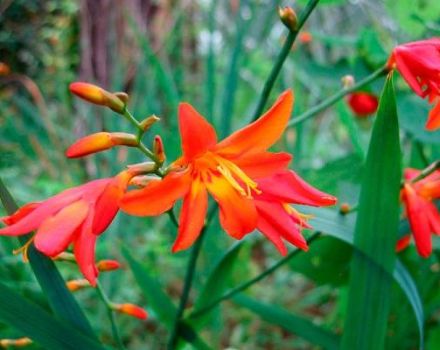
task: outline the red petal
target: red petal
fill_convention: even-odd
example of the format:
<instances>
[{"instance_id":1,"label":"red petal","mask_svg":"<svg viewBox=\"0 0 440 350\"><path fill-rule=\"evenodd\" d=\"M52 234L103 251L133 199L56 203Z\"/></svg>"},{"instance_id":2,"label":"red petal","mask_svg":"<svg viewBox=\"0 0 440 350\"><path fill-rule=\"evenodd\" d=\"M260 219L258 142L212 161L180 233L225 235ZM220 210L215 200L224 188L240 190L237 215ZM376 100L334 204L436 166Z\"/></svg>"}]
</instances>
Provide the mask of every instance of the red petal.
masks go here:
<instances>
[{"instance_id":1,"label":"red petal","mask_svg":"<svg viewBox=\"0 0 440 350\"><path fill-rule=\"evenodd\" d=\"M427 210L426 214L427 214L431 229L431 231L435 234L440 235L440 214L435 204L434 204L430 202L428 203L427 204Z\"/></svg>"},{"instance_id":2,"label":"red petal","mask_svg":"<svg viewBox=\"0 0 440 350\"><path fill-rule=\"evenodd\" d=\"M260 215L258 221L257 225L257 229L271 241L280 253L284 256L287 254L287 249L278 231L274 228L270 222Z\"/></svg>"},{"instance_id":3,"label":"red petal","mask_svg":"<svg viewBox=\"0 0 440 350\"><path fill-rule=\"evenodd\" d=\"M41 203L42 202L32 202L25 205L20 208L14 213L12 215L1 218L0 217L0 221L1 221L7 225L11 225L16 223L24 218L37 208Z\"/></svg>"},{"instance_id":4,"label":"red petal","mask_svg":"<svg viewBox=\"0 0 440 350\"><path fill-rule=\"evenodd\" d=\"M52 257L57 255L64 251L69 245L76 230L84 221L87 215L89 207L87 203L81 200L80 200L64 208L51 218L46 219L41 225L36 233L34 242L36 249L48 256Z\"/></svg>"},{"instance_id":5,"label":"red petal","mask_svg":"<svg viewBox=\"0 0 440 350\"><path fill-rule=\"evenodd\" d=\"M190 104L184 103L179 104L179 126L182 142L183 156L189 161L198 155L205 152L216 145L217 139L215 130Z\"/></svg>"},{"instance_id":6,"label":"red petal","mask_svg":"<svg viewBox=\"0 0 440 350\"><path fill-rule=\"evenodd\" d=\"M398 241L396 245L396 252L399 252L405 249L410 243L411 239L411 235L407 234L409 235L406 235L400 239Z\"/></svg>"},{"instance_id":7,"label":"red petal","mask_svg":"<svg viewBox=\"0 0 440 350\"><path fill-rule=\"evenodd\" d=\"M280 96L272 107L262 116L256 121L237 131L222 141L215 147L216 153L225 157L233 157L248 152L264 151L274 144L280 138L286 127L292 111L294 98L292 90L287 90Z\"/></svg>"},{"instance_id":8,"label":"red petal","mask_svg":"<svg viewBox=\"0 0 440 350\"><path fill-rule=\"evenodd\" d=\"M249 154L248 153L242 156L231 160L250 177L254 179L259 178L270 176L275 173L286 170L292 158L290 154L282 152L283 153L272 153L263 151L265 152L260 152Z\"/></svg>"},{"instance_id":9,"label":"red petal","mask_svg":"<svg viewBox=\"0 0 440 350\"><path fill-rule=\"evenodd\" d=\"M426 127L427 130L433 131L439 128L440 128L440 97L437 97L438 100L435 105L431 110L429 113L427 122Z\"/></svg>"},{"instance_id":10,"label":"red petal","mask_svg":"<svg viewBox=\"0 0 440 350\"><path fill-rule=\"evenodd\" d=\"M191 180L189 170L182 172L174 172L170 173L163 178L163 180L153 180L143 189L131 191L124 195L120 202L121 209L131 215L144 216L154 216L159 215L170 209L174 205L175 201L184 196L189 190Z\"/></svg>"},{"instance_id":11,"label":"red petal","mask_svg":"<svg viewBox=\"0 0 440 350\"><path fill-rule=\"evenodd\" d=\"M173 246L172 251L175 252L186 249L192 245L199 236L204 224L208 203L207 191L200 179L195 179L192 184L190 190L184 198L180 216L178 234L177 238Z\"/></svg>"}]
</instances>

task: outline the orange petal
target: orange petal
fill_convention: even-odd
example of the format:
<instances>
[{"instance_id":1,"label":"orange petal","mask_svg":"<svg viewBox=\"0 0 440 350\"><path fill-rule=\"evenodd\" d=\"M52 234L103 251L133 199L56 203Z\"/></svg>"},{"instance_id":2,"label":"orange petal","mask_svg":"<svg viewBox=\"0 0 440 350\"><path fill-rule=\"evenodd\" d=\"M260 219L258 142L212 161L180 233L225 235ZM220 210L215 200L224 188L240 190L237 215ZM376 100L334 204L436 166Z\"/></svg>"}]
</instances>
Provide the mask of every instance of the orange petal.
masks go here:
<instances>
[{"instance_id":1,"label":"orange petal","mask_svg":"<svg viewBox=\"0 0 440 350\"><path fill-rule=\"evenodd\" d=\"M246 234L252 231L256 228L257 220L257 212L253 200L243 196L235 190L229 182L222 176L216 176L212 173L208 179L205 179L205 184L207 188L219 205L220 211L220 223L223 228L228 234L237 239L241 239Z\"/></svg>"},{"instance_id":2,"label":"orange petal","mask_svg":"<svg viewBox=\"0 0 440 350\"><path fill-rule=\"evenodd\" d=\"M396 248L396 252L399 252L405 249L410 243L411 239L411 234L410 236L409 234L404 236L397 241Z\"/></svg>"},{"instance_id":3,"label":"orange petal","mask_svg":"<svg viewBox=\"0 0 440 350\"><path fill-rule=\"evenodd\" d=\"M179 106L179 126L182 142L183 155L188 161L192 159L196 156L206 151L215 146L217 139L215 129L188 103L181 103Z\"/></svg>"},{"instance_id":4,"label":"orange petal","mask_svg":"<svg viewBox=\"0 0 440 350\"><path fill-rule=\"evenodd\" d=\"M292 90L287 90L280 96L272 107L262 116L256 121L237 131L219 143L215 148L218 154L227 157L236 156L248 152L264 151L274 144L280 138L286 127L292 111L294 98Z\"/></svg>"},{"instance_id":5,"label":"orange petal","mask_svg":"<svg viewBox=\"0 0 440 350\"><path fill-rule=\"evenodd\" d=\"M433 131L439 128L440 128L440 97L437 97L437 102L434 107L433 107L429 113L427 122L426 127L427 130Z\"/></svg>"},{"instance_id":6,"label":"orange petal","mask_svg":"<svg viewBox=\"0 0 440 350\"><path fill-rule=\"evenodd\" d=\"M44 254L51 257L58 255L68 247L76 230L84 221L88 213L89 205L82 200L80 200L64 208L51 218L46 219L39 228L35 236L34 244L37 249Z\"/></svg>"},{"instance_id":7,"label":"orange petal","mask_svg":"<svg viewBox=\"0 0 440 350\"><path fill-rule=\"evenodd\" d=\"M182 172L174 172L170 173L163 178L163 180L153 180L145 187L143 189L131 191L124 195L120 202L120 208L124 211L131 215L144 216L154 216L159 215L170 209L174 205L175 201L184 196L189 190L191 179L189 174L189 170Z\"/></svg>"},{"instance_id":8,"label":"orange petal","mask_svg":"<svg viewBox=\"0 0 440 350\"><path fill-rule=\"evenodd\" d=\"M184 198L180 216L178 234L177 238L173 246L172 251L175 252L186 249L192 245L199 236L204 224L208 204L208 200L206 188L199 178L192 182L190 191L186 195Z\"/></svg>"},{"instance_id":9,"label":"orange petal","mask_svg":"<svg viewBox=\"0 0 440 350\"><path fill-rule=\"evenodd\" d=\"M272 153L264 151L263 152L251 153L252 154L247 153L242 156L232 160L236 165L250 177L254 179L259 178L270 176L275 173L286 170L292 158L290 154L284 152L278 153Z\"/></svg>"}]
</instances>

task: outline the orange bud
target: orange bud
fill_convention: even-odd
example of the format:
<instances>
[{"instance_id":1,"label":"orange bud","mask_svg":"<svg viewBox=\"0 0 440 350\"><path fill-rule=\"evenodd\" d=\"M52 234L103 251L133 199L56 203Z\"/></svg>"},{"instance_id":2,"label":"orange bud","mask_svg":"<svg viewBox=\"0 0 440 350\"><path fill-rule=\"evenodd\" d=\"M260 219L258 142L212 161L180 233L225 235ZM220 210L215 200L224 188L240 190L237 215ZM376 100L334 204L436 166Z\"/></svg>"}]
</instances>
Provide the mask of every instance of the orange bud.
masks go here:
<instances>
[{"instance_id":1,"label":"orange bud","mask_svg":"<svg viewBox=\"0 0 440 350\"><path fill-rule=\"evenodd\" d=\"M24 338L12 339L0 339L0 346L5 348L12 347L23 347L31 344L32 342L32 340L31 339L27 337L22 337Z\"/></svg>"},{"instance_id":2,"label":"orange bud","mask_svg":"<svg viewBox=\"0 0 440 350\"><path fill-rule=\"evenodd\" d=\"M154 115L152 115L148 117L147 118L140 122L141 127L143 131L147 131L153 124L160 120L161 119Z\"/></svg>"},{"instance_id":3,"label":"orange bud","mask_svg":"<svg viewBox=\"0 0 440 350\"><path fill-rule=\"evenodd\" d=\"M279 7L279 16L284 25L290 30L294 32L297 28L297 16L294 10L290 7L287 6L283 8Z\"/></svg>"},{"instance_id":4,"label":"orange bud","mask_svg":"<svg viewBox=\"0 0 440 350\"><path fill-rule=\"evenodd\" d=\"M154 153L157 157L160 163L162 163L164 162L166 158L163 142L160 136L158 135L156 135L154 139L153 150Z\"/></svg>"},{"instance_id":5,"label":"orange bud","mask_svg":"<svg viewBox=\"0 0 440 350\"><path fill-rule=\"evenodd\" d=\"M85 156L94 153L106 150L118 145L122 145L131 147L135 147L138 143L135 136L131 134L118 132L114 133L102 132L97 132L99 133L92 134L80 139L70 146L65 153L68 158L75 158Z\"/></svg>"},{"instance_id":6,"label":"orange bud","mask_svg":"<svg viewBox=\"0 0 440 350\"><path fill-rule=\"evenodd\" d=\"M96 266L98 270L102 272L109 271L113 271L118 269L122 266L121 265L118 261L114 260L106 259L104 260L100 260L97 264Z\"/></svg>"},{"instance_id":7,"label":"orange bud","mask_svg":"<svg viewBox=\"0 0 440 350\"><path fill-rule=\"evenodd\" d=\"M342 203L340 206L340 213L344 215L348 214L350 212L351 208L349 204L347 203Z\"/></svg>"},{"instance_id":8,"label":"orange bud","mask_svg":"<svg viewBox=\"0 0 440 350\"><path fill-rule=\"evenodd\" d=\"M10 67L6 64L4 62L0 62L0 76L4 75L8 75L10 72Z\"/></svg>"},{"instance_id":9,"label":"orange bud","mask_svg":"<svg viewBox=\"0 0 440 350\"><path fill-rule=\"evenodd\" d=\"M303 31L305 32L301 32L298 37L299 41L304 44L308 44L313 41L313 37L311 33L307 31Z\"/></svg>"},{"instance_id":10,"label":"orange bud","mask_svg":"<svg viewBox=\"0 0 440 350\"><path fill-rule=\"evenodd\" d=\"M145 320L148 316L147 312L142 308L134 304L129 303L126 303L122 304L115 304L113 307L114 310L118 312L126 314L137 318L143 320Z\"/></svg>"},{"instance_id":11,"label":"orange bud","mask_svg":"<svg viewBox=\"0 0 440 350\"><path fill-rule=\"evenodd\" d=\"M71 280L66 282L66 287L70 290L68 291L74 292L91 286L89 282L85 279L78 279L74 280Z\"/></svg>"},{"instance_id":12,"label":"orange bud","mask_svg":"<svg viewBox=\"0 0 440 350\"><path fill-rule=\"evenodd\" d=\"M118 113L123 113L125 106L124 98L121 99L120 95L113 94L95 85L83 82L75 82L70 84L69 88L72 93L85 100L91 103L98 105L106 106Z\"/></svg>"}]
</instances>

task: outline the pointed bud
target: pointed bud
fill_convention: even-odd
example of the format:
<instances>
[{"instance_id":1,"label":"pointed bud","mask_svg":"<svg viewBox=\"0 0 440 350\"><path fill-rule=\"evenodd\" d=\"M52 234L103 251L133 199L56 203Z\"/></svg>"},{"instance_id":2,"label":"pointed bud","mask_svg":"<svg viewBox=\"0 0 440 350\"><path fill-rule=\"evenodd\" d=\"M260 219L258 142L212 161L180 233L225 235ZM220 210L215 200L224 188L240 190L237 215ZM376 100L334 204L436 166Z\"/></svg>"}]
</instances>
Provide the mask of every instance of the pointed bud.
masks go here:
<instances>
[{"instance_id":1,"label":"pointed bud","mask_svg":"<svg viewBox=\"0 0 440 350\"><path fill-rule=\"evenodd\" d=\"M116 95L105 90L95 85L83 82L75 82L70 84L69 88L72 93L85 100L91 103L98 105L106 106L118 113L123 113L125 108L125 102L121 98Z\"/></svg>"},{"instance_id":2,"label":"pointed bud","mask_svg":"<svg viewBox=\"0 0 440 350\"><path fill-rule=\"evenodd\" d=\"M347 89L352 87L355 83L355 80L353 76L351 75L346 75L341 78L341 81L343 88Z\"/></svg>"},{"instance_id":3,"label":"pointed bud","mask_svg":"<svg viewBox=\"0 0 440 350\"><path fill-rule=\"evenodd\" d=\"M121 264L117 261L116 260L104 259L105 260L100 260L96 265L98 271L102 272L113 271L118 269L121 268Z\"/></svg>"},{"instance_id":4,"label":"pointed bud","mask_svg":"<svg viewBox=\"0 0 440 350\"><path fill-rule=\"evenodd\" d=\"M128 103L129 99L129 97L127 93L123 92L115 92L114 95L120 99L125 105Z\"/></svg>"},{"instance_id":5,"label":"pointed bud","mask_svg":"<svg viewBox=\"0 0 440 350\"><path fill-rule=\"evenodd\" d=\"M152 115L148 117L139 123L142 129L144 132L148 130L153 124L160 120L160 118L154 115Z\"/></svg>"},{"instance_id":6,"label":"pointed bud","mask_svg":"<svg viewBox=\"0 0 440 350\"><path fill-rule=\"evenodd\" d=\"M294 32L297 28L297 17L295 11L290 7L287 6L283 8L279 7L279 16L284 25L290 30Z\"/></svg>"},{"instance_id":7,"label":"pointed bud","mask_svg":"<svg viewBox=\"0 0 440 350\"><path fill-rule=\"evenodd\" d=\"M148 315L146 311L142 308L134 304L129 303L125 303L123 304L115 304L112 306L115 311L126 314L139 319L144 320L148 317Z\"/></svg>"},{"instance_id":8,"label":"pointed bud","mask_svg":"<svg viewBox=\"0 0 440 350\"><path fill-rule=\"evenodd\" d=\"M75 292L82 289L87 288L91 286L89 282L85 279L77 279L75 280L71 280L66 282L66 286L71 292Z\"/></svg>"},{"instance_id":9,"label":"pointed bud","mask_svg":"<svg viewBox=\"0 0 440 350\"><path fill-rule=\"evenodd\" d=\"M164 162L166 158L163 142L160 136L158 135L156 135L154 139L153 150L154 153L158 159L160 163L163 163Z\"/></svg>"},{"instance_id":10,"label":"pointed bud","mask_svg":"<svg viewBox=\"0 0 440 350\"><path fill-rule=\"evenodd\" d=\"M123 133L117 132L113 133L103 132L92 134L80 139L70 146L65 153L68 158L75 158L85 156L94 153L102 151L107 150L115 146L123 145L124 146L134 147L138 145L138 142L134 134Z\"/></svg>"},{"instance_id":11,"label":"pointed bud","mask_svg":"<svg viewBox=\"0 0 440 350\"><path fill-rule=\"evenodd\" d=\"M157 167L155 162L146 162L129 165L127 167L129 172L133 174L145 174L150 173L156 170Z\"/></svg>"},{"instance_id":12,"label":"pointed bud","mask_svg":"<svg viewBox=\"0 0 440 350\"><path fill-rule=\"evenodd\" d=\"M343 215L345 215L349 213L351 209L350 205L347 203L342 203L340 206L340 213Z\"/></svg>"},{"instance_id":13,"label":"pointed bud","mask_svg":"<svg viewBox=\"0 0 440 350\"><path fill-rule=\"evenodd\" d=\"M12 339L0 339L0 347L4 348L15 347L24 347L33 343L31 339L27 337L22 337L24 338Z\"/></svg>"},{"instance_id":14,"label":"pointed bud","mask_svg":"<svg viewBox=\"0 0 440 350\"><path fill-rule=\"evenodd\" d=\"M8 75L10 72L10 68L6 63L2 62L0 62L0 76L4 75Z\"/></svg>"}]
</instances>

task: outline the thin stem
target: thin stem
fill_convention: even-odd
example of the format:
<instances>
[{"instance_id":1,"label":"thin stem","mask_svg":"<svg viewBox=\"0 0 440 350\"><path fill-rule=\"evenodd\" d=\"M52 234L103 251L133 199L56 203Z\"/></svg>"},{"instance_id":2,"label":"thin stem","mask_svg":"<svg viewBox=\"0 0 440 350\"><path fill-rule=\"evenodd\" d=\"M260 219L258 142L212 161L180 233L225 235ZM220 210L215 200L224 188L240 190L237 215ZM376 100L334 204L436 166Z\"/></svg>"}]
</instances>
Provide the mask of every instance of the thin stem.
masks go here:
<instances>
[{"instance_id":1,"label":"thin stem","mask_svg":"<svg viewBox=\"0 0 440 350\"><path fill-rule=\"evenodd\" d=\"M204 314L209 311L215 307L221 302L231 298L238 293L248 288L266 277L285 264L298 254L302 252L299 248L289 254L288 255L260 274L246 282L245 282L230 290L204 307L191 313L188 317L188 319L193 319L198 317ZM307 239L307 243L310 244L322 234L320 232L316 232Z\"/></svg>"},{"instance_id":2,"label":"thin stem","mask_svg":"<svg viewBox=\"0 0 440 350\"><path fill-rule=\"evenodd\" d=\"M140 124L136 118L130 113L128 109L125 108L123 115L126 119L127 120L134 126L135 126L138 131L142 131L143 132L142 128Z\"/></svg>"},{"instance_id":3,"label":"thin stem","mask_svg":"<svg viewBox=\"0 0 440 350\"><path fill-rule=\"evenodd\" d=\"M302 11L298 20L298 24L296 30L290 30L285 42L280 52L269 76L265 83L256 109L252 119L254 122L261 115L269 97L270 93L282 67L291 49L300 30L320 0L310 0L307 5L305 9Z\"/></svg>"},{"instance_id":4,"label":"thin stem","mask_svg":"<svg viewBox=\"0 0 440 350\"><path fill-rule=\"evenodd\" d=\"M106 306L109 319L111 324L112 332L114 338L118 346L118 349L122 350L126 350L123 344L117 327L113 309L112 308L112 303L107 296L101 286L99 282L97 282L96 288L95 288L98 294Z\"/></svg>"},{"instance_id":5,"label":"thin stem","mask_svg":"<svg viewBox=\"0 0 440 350\"><path fill-rule=\"evenodd\" d=\"M179 327L183 314L185 308L188 300L192 284L196 266L196 263L202 246L204 235L205 227L202 231L200 236L195 243L192 249L189 261L187 267L183 289L180 299L179 306L176 315L171 333L168 344L168 350L172 350L175 349L178 339Z\"/></svg>"},{"instance_id":6,"label":"thin stem","mask_svg":"<svg viewBox=\"0 0 440 350\"><path fill-rule=\"evenodd\" d=\"M440 169L440 160L438 160L436 161L423 170L422 170L420 174L414 178L409 181L412 183L414 183L423 179L431 174L436 171Z\"/></svg>"},{"instance_id":7,"label":"thin stem","mask_svg":"<svg viewBox=\"0 0 440 350\"><path fill-rule=\"evenodd\" d=\"M348 88L345 88L340 91L309 110L298 116L292 120L288 123L288 127L291 127L300 123L316 115L332 105L348 94L353 92L359 89L375 80L384 75L388 73L388 69L385 65L362 80L352 86Z\"/></svg>"},{"instance_id":8,"label":"thin stem","mask_svg":"<svg viewBox=\"0 0 440 350\"><path fill-rule=\"evenodd\" d=\"M167 211L167 215L168 214L170 219L175 226L177 227L179 226L178 221L175 215L173 208L171 208L171 209Z\"/></svg>"}]
</instances>

